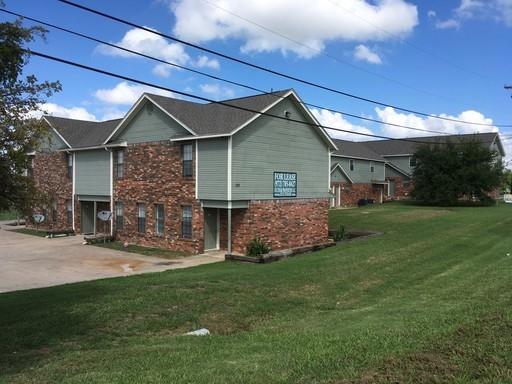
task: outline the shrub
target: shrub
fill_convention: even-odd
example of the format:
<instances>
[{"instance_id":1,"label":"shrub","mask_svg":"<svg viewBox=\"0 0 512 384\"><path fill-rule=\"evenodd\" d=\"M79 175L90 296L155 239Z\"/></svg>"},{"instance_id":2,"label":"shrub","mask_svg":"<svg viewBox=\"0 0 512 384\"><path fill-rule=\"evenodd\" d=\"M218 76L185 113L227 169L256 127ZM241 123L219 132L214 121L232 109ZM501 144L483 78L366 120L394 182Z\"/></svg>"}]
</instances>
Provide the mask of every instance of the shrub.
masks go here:
<instances>
[{"instance_id":1,"label":"shrub","mask_svg":"<svg viewBox=\"0 0 512 384\"><path fill-rule=\"evenodd\" d=\"M247 249L247 255L250 256L259 256L270 252L271 250L270 246L263 240L258 237L256 237L248 244Z\"/></svg>"},{"instance_id":2,"label":"shrub","mask_svg":"<svg viewBox=\"0 0 512 384\"><path fill-rule=\"evenodd\" d=\"M339 225L338 229L335 232L333 236L333 240L337 242L340 241L344 240L347 236L346 232L345 227L344 225Z\"/></svg>"}]
</instances>

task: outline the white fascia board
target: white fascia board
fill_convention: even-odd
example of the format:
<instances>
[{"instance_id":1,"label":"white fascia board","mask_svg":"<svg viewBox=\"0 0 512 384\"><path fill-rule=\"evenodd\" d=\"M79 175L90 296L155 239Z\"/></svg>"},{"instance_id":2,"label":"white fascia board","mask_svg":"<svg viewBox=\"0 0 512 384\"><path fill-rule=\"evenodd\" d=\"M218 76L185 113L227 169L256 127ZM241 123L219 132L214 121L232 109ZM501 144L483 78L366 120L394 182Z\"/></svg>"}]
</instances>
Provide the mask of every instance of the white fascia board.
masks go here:
<instances>
[{"instance_id":1,"label":"white fascia board","mask_svg":"<svg viewBox=\"0 0 512 384\"><path fill-rule=\"evenodd\" d=\"M43 115L42 118L52 129L57 135L70 149L72 148L71 146L65 139L51 123L47 120L45 115Z\"/></svg>"},{"instance_id":2,"label":"white fascia board","mask_svg":"<svg viewBox=\"0 0 512 384\"><path fill-rule=\"evenodd\" d=\"M391 154L387 155L380 155L383 157L404 157L413 156L413 154Z\"/></svg>"},{"instance_id":3,"label":"white fascia board","mask_svg":"<svg viewBox=\"0 0 512 384\"><path fill-rule=\"evenodd\" d=\"M333 167L330 173L331 175L338 167L341 171L347 178L351 183L355 183L354 182L347 172L344 169L338 162L334 168Z\"/></svg>"},{"instance_id":4,"label":"white fascia board","mask_svg":"<svg viewBox=\"0 0 512 384\"><path fill-rule=\"evenodd\" d=\"M373 159L361 157L350 156L346 155L333 154L330 156L334 157L338 157L351 159L355 159L371 161L378 162L386 163L386 161L384 160Z\"/></svg>"},{"instance_id":5,"label":"white fascia board","mask_svg":"<svg viewBox=\"0 0 512 384\"><path fill-rule=\"evenodd\" d=\"M113 148L117 148L121 147L122 148L127 147L127 142L121 142L119 143L111 144L95 146L87 147L76 148L60 150L58 151L63 152L73 152L90 150L101 149Z\"/></svg>"},{"instance_id":6,"label":"white fascia board","mask_svg":"<svg viewBox=\"0 0 512 384\"><path fill-rule=\"evenodd\" d=\"M229 137L232 135L230 134L218 134L214 135L194 136L188 136L176 138L171 138L170 141L173 142L187 141L194 140L198 140L216 138Z\"/></svg>"}]
</instances>

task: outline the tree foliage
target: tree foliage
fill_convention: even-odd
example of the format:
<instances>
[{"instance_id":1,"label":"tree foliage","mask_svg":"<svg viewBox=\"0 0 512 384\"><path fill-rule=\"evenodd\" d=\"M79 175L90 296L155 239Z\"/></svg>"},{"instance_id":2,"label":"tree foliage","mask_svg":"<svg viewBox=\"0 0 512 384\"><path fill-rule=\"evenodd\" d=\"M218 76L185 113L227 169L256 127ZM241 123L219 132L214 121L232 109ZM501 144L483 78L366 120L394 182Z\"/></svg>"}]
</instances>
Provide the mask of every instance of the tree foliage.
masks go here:
<instances>
[{"instance_id":1,"label":"tree foliage","mask_svg":"<svg viewBox=\"0 0 512 384\"><path fill-rule=\"evenodd\" d=\"M461 199L485 201L489 199L489 194L501 186L503 178L503 165L499 154L483 144L475 138L457 143L450 142L446 143L426 144L419 147L415 153L416 165L413 172L414 189L412 195L416 200L430 204L445 205L456 205Z\"/></svg>"},{"instance_id":2,"label":"tree foliage","mask_svg":"<svg viewBox=\"0 0 512 384\"><path fill-rule=\"evenodd\" d=\"M25 46L38 38L44 38L46 31L40 27L23 27L21 20L0 23L0 181L0 210L13 209L25 213L29 211L35 202L37 195L32 180L24 175L28 165L28 153L36 149L38 145L47 135L47 127L39 120L34 118L47 98L62 89L59 82L40 81L33 75L24 75L23 70L29 61L30 53ZM0 7L4 5L0 2Z\"/></svg>"}]
</instances>

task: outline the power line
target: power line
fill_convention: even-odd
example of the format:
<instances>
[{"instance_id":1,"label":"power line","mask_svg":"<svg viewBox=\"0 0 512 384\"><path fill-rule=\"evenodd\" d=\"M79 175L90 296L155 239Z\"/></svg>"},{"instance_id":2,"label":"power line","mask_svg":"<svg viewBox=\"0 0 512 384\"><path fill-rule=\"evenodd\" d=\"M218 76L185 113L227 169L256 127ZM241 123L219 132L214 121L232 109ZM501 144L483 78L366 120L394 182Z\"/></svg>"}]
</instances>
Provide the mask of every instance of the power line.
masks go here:
<instances>
[{"instance_id":1,"label":"power line","mask_svg":"<svg viewBox=\"0 0 512 384\"><path fill-rule=\"evenodd\" d=\"M417 140L412 138L394 138L386 136L357 132L339 128L314 123L310 123L300 120L272 114L244 107L233 105L223 101L219 101L170 88L140 80L112 72L82 64L68 60L31 50L24 50L29 54L68 65L109 76L151 87L187 97L199 100L224 106L230 108L244 111L264 116L275 118L286 121L290 121L304 125L311 126L315 126L324 130L331 130L363 136L398 141L403 141L424 144L439 144L430 142Z\"/></svg>"},{"instance_id":2,"label":"power line","mask_svg":"<svg viewBox=\"0 0 512 384\"><path fill-rule=\"evenodd\" d=\"M369 70L344 60L326 51L316 48L294 39L282 33L242 16L208 0L201 0L210 6L218 9L257 27L271 33L300 46L316 52L342 64L349 66L355 69L374 76L379 77L388 81L421 93L437 97L453 100L442 95L439 95L429 91L423 90L387 76Z\"/></svg>"},{"instance_id":3,"label":"power line","mask_svg":"<svg viewBox=\"0 0 512 384\"><path fill-rule=\"evenodd\" d=\"M37 19L4 9L0 9L0 11L9 14L47 26L82 38L112 47L117 49L162 63L210 78L247 89L261 93L267 93L266 91L238 82L230 80L174 63L127 48L78 32ZM337 113L362 120L385 125L417 131L430 133L447 134L446 132L425 129L407 126L399 124L387 122L380 120L353 114L301 101L302 105L309 107L326 110L333 113Z\"/></svg>"},{"instance_id":4,"label":"power line","mask_svg":"<svg viewBox=\"0 0 512 384\"><path fill-rule=\"evenodd\" d=\"M471 125L505 127L512 127L512 124L490 124L466 121L435 115L400 107L394 105L360 96L319 84L290 75L240 59L234 57L212 49L203 47L199 45L185 41L129 21L120 18L73 2L68 0L57 0L60 2L77 8L115 21L127 25L131 26L182 44L243 65L247 66L269 73L327 91L362 101L385 107L390 107L405 112L442 120Z\"/></svg>"}]
</instances>

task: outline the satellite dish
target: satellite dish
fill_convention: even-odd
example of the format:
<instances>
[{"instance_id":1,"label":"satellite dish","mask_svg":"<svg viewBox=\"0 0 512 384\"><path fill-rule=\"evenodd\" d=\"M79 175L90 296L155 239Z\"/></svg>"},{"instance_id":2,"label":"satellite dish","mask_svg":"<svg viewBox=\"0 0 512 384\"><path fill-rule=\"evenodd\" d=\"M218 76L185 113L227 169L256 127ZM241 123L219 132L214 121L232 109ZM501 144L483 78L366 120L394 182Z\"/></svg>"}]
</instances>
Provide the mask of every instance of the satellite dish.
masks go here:
<instances>
[{"instance_id":1,"label":"satellite dish","mask_svg":"<svg viewBox=\"0 0 512 384\"><path fill-rule=\"evenodd\" d=\"M34 214L33 216L34 222L38 224L42 223L45 219L45 216L41 214Z\"/></svg>"},{"instance_id":2,"label":"satellite dish","mask_svg":"<svg viewBox=\"0 0 512 384\"><path fill-rule=\"evenodd\" d=\"M97 214L98 219L103 220L101 221L106 221L110 220L112 216L112 212L110 211L99 211Z\"/></svg>"}]
</instances>

